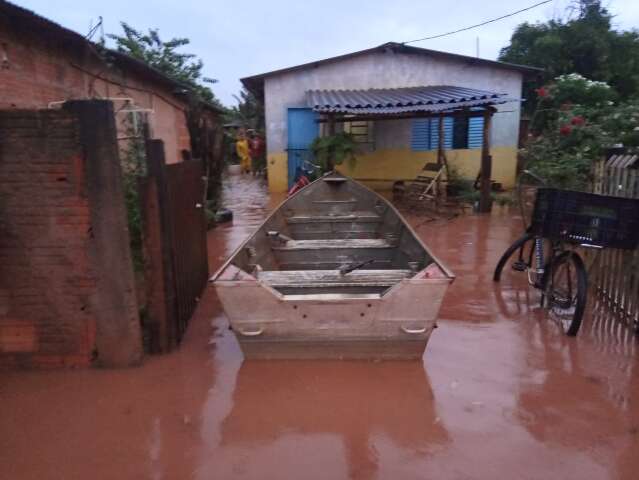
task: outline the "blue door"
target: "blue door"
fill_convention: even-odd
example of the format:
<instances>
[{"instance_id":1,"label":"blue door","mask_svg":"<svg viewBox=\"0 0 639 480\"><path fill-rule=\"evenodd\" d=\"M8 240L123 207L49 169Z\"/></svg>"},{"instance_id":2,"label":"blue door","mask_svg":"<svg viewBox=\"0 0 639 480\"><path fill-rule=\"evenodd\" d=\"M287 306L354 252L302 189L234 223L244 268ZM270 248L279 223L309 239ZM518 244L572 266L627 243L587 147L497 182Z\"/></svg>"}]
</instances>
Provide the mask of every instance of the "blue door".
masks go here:
<instances>
[{"instance_id":1,"label":"blue door","mask_svg":"<svg viewBox=\"0 0 639 480\"><path fill-rule=\"evenodd\" d=\"M312 161L312 154L309 148L310 144L315 140L319 133L319 125L317 122L317 114L310 109L306 108L288 108L288 144L287 148L288 156L288 183L289 189L294 183L299 169L303 167L305 161Z\"/></svg>"}]
</instances>

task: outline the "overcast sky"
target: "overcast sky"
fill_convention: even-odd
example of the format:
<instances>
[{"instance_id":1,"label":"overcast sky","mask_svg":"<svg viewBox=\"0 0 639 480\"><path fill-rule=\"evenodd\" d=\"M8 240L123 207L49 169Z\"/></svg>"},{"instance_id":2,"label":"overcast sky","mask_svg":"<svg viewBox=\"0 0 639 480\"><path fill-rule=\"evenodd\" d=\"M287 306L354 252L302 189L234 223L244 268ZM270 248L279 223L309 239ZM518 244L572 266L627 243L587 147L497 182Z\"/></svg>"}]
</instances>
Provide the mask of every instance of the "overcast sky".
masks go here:
<instances>
[{"instance_id":1,"label":"overcast sky","mask_svg":"<svg viewBox=\"0 0 639 480\"><path fill-rule=\"evenodd\" d=\"M103 16L105 33L120 33L119 21L123 20L139 29L159 28L162 38L187 37L192 41L187 50L200 56L205 64L205 75L219 80L212 87L217 96L227 105L236 103L233 96L242 88L238 78L371 47L390 41L401 42L455 30L518 10L539 2L535 0L329 0L314 1L294 0L241 0L157 0L153 1L111 0L12 0L16 3L79 33L86 34L91 23L95 24L99 16ZM478 37L480 57L495 60L501 47L507 45L514 28L521 22L545 21L563 14L571 0L554 0L548 4L480 28L438 39L414 43L415 46L475 56ZM615 27L619 29L639 28L639 0L607 0L607 6L616 15Z\"/></svg>"}]
</instances>

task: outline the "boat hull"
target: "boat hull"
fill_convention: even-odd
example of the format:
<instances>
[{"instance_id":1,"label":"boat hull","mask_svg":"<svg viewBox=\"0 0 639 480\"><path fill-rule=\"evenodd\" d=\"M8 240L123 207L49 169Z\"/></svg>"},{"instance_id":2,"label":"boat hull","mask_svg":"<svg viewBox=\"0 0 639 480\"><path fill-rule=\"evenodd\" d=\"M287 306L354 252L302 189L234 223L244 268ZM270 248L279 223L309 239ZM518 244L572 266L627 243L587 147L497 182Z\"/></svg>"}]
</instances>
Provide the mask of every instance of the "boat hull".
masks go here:
<instances>
[{"instance_id":1,"label":"boat hull","mask_svg":"<svg viewBox=\"0 0 639 480\"><path fill-rule=\"evenodd\" d=\"M283 295L256 279L247 278L239 281L216 281L216 290L246 358L264 359L325 358L360 359L420 359L434 328L441 303L449 282L447 278L404 279L384 295L335 294L331 295Z\"/></svg>"},{"instance_id":2,"label":"boat hull","mask_svg":"<svg viewBox=\"0 0 639 480\"><path fill-rule=\"evenodd\" d=\"M432 333L443 297L454 276L423 244L390 203L360 184L338 174L330 174L314 182L283 203L233 255L212 279L231 327L238 339L245 357L257 359L420 359Z\"/></svg>"},{"instance_id":3,"label":"boat hull","mask_svg":"<svg viewBox=\"0 0 639 480\"><path fill-rule=\"evenodd\" d=\"M261 360L291 360L295 359L306 360L328 359L341 360L420 360L424 353L430 334L426 338L418 340L334 340L320 341L313 339L293 341L289 340L257 340L253 341L244 339L239 342L243 354L246 359Z\"/></svg>"}]
</instances>

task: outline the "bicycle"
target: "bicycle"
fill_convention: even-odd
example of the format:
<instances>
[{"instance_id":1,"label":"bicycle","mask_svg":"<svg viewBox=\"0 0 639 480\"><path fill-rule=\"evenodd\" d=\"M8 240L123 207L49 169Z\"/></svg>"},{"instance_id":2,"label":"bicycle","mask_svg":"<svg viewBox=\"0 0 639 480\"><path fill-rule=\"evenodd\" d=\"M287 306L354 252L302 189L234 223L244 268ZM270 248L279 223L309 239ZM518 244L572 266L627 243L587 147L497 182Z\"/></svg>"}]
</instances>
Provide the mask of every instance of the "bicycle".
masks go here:
<instances>
[{"instance_id":1,"label":"bicycle","mask_svg":"<svg viewBox=\"0 0 639 480\"><path fill-rule=\"evenodd\" d=\"M519 202L526 232L506 250L496 265L493 280L499 283L504 267L518 250L518 255L511 265L513 270L527 273L529 285L541 291L541 306L547 309L550 317L557 321L566 335L575 336L579 331L586 306L589 279L592 269L597 263L599 255L595 255L588 269L576 248L592 249L598 252L607 247L629 249L635 249L639 240L639 200L548 188L545 181L530 171L524 170L518 181ZM526 210L527 204L522 186L527 176L538 182L532 213L527 220Z\"/></svg>"},{"instance_id":2,"label":"bicycle","mask_svg":"<svg viewBox=\"0 0 639 480\"><path fill-rule=\"evenodd\" d=\"M304 160L301 166L297 166L295 177L295 182L289 190L287 196L291 196L312 182L316 177L317 172L321 171L321 166L312 163L306 160Z\"/></svg>"}]
</instances>

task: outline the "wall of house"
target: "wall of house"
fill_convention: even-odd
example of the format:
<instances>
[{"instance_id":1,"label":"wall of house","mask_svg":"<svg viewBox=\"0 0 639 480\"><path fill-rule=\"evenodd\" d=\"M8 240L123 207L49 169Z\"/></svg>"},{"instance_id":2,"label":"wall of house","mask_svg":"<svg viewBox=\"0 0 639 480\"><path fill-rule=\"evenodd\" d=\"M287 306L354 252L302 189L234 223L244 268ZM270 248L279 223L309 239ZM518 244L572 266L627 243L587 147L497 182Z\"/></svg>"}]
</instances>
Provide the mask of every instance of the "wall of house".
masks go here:
<instances>
[{"instance_id":1,"label":"wall of house","mask_svg":"<svg viewBox=\"0 0 639 480\"><path fill-rule=\"evenodd\" d=\"M265 115L267 136L269 187L271 191L285 191L287 186L287 108L306 107L305 92L310 89L347 89L392 88L432 85L451 85L505 93L514 98L521 97L522 73L513 70L478 64L469 61L387 51L372 53L317 66L313 68L276 75L265 79ZM433 152L413 152L410 147L410 120L376 122L376 150L359 157L355 170L344 169L357 177L361 175L366 177L383 176L389 180L412 177L423 167L424 159L431 156ZM520 112L520 106L517 101L498 106L498 113L494 116L491 137L491 147L495 164L493 178L508 187L514 184ZM479 150L447 150L448 159L474 179L479 168ZM373 182L377 188L386 188L393 182Z\"/></svg>"},{"instance_id":2,"label":"wall of house","mask_svg":"<svg viewBox=\"0 0 639 480\"><path fill-rule=\"evenodd\" d=\"M0 111L0 367L40 367L85 366L94 363L109 366L125 366L139 363L142 355L141 336L130 253L112 110L106 101L99 105L76 105L72 109L35 111L18 110Z\"/></svg>"},{"instance_id":3,"label":"wall of house","mask_svg":"<svg viewBox=\"0 0 639 480\"><path fill-rule=\"evenodd\" d=\"M48 107L51 102L88 98L132 98L135 106L153 110L148 116L153 136L165 142L167 163L181 162L181 150L190 150L190 141L186 121L186 105L172 95L171 88L143 78L138 74L129 74L106 69L89 50L82 51L59 40L39 37L36 32L27 31L5 23L0 18L0 49L4 60L0 66L0 109L13 108L39 109ZM115 113L121 136L125 136L122 113ZM122 101L114 100L116 111L126 104Z\"/></svg>"},{"instance_id":4,"label":"wall of house","mask_svg":"<svg viewBox=\"0 0 639 480\"><path fill-rule=\"evenodd\" d=\"M437 150L415 151L411 150L412 119L390 120L374 122L372 135L375 147L363 146L354 163L346 163L337 169L345 174L361 180L370 187L380 190L389 190L395 181L414 179L426 163L437 161ZM510 146L491 146L491 154L493 158L492 178L509 188L513 186L516 173L516 149ZM470 179L475 179L480 169L481 148L457 149L446 150L446 156L450 166L455 167L459 174ZM499 113L493 118L497 119Z\"/></svg>"}]
</instances>

